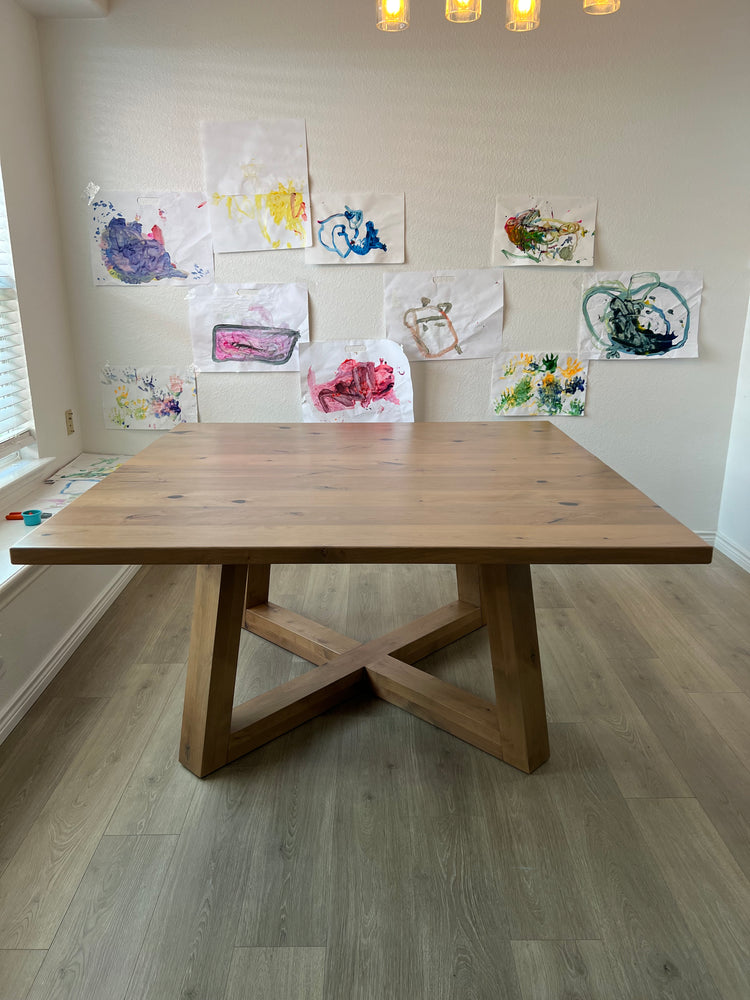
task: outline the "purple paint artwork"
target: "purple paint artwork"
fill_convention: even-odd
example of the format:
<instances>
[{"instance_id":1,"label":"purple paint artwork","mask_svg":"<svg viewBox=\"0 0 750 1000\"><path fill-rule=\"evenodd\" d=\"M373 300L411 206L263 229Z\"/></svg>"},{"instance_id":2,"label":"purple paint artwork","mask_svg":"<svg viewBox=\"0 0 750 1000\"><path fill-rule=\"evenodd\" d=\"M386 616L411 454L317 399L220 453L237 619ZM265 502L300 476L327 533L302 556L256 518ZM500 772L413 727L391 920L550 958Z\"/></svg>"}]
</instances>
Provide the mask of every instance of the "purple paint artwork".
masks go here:
<instances>
[{"instance_id":1,"label":"purple paint artwork","mask_svg":"<svg viewBox=\"0 0 750 1000\"><path fill-rule=\"evenodd\" d=\"M310 368L307 378L313 404L320 411L326 413L354 408L357 404L366 409L375 401L382 400L399 405L399 401L393 390L395 383L393 367L389 365L381 358L377 366L372 361L359 362L353 359L345 359L337 370L335 376L329 381L316 384L314 371Z\"/></svg>"},{"instance_id":2,"label":"purple paint artwork","mask_svg":"<svg viewBox=\"0 0 750 1000\"><path fill-rule=\"evenodd\" d=\"M214 362L232 362L253 361L262 362L272 365L284 365L290 360L300 336L299 331L274 327L218 324L213 329L213 342L212 357Z\"/></svg>"},{"instance_id":3,"label":"purple paint artwork","mask_svg":"<svg viewBox=\"0 0 750 1000\"><path fill-rule=\"evenodd\" d=\"M165 249L163 233L158 225L154 225L148 234L143 235L141 223L135 220L130 222L119 216L111 219L102 229L99 241L103 263L112 277L126 284L139 284L165 278L188 278L188 273L179 270L171 260L169 252Z\"/></svg>"},{"instance_id":4,"label":"purple paint artwork","mask_svg":"<svg viewBox=\"0 0 750 1000\"><path fill-rule=\"evenodd\" d=\"M200 194L165 193L153 196L140 196L135 193L115 192L101 197L90 203L91 258L95 283L137 286L153 284L198 284L210 282L213 276L213 260L209 218L204 196Z\"/></svg>"}]
</instances>

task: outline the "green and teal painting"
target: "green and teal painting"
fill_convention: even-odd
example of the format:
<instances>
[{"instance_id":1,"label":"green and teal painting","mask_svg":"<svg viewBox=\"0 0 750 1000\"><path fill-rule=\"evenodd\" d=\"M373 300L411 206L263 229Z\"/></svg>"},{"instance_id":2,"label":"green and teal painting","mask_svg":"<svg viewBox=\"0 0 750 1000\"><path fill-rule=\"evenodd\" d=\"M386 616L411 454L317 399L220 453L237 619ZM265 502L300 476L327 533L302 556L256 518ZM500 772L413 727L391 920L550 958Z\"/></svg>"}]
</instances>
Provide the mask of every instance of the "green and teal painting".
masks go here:
<instances>
[{"instance_id":1,"label":"green and teal painting","mask_svg":"<svg viewBox=\"0 0 750 1000\"><path fill-rule=\"evenodd\" d=\"M578 357L587 359L626 360L698 358L698 323L702 289L702 277L698 272L684 271L644 272L600 272L587 277L584 281L579 331Z\"/></svg>"}]
</instances>

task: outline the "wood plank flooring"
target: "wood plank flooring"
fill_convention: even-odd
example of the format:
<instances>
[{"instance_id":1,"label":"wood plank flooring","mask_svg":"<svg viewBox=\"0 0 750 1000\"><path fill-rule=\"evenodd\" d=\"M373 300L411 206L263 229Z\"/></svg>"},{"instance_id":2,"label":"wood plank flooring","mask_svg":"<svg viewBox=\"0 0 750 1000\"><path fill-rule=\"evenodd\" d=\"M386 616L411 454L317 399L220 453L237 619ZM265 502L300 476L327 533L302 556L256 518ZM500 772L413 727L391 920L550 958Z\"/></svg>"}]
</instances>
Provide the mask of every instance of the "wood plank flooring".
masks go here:
<instances>
[{"instance_id":1,"label":"wood plank flooring","mask_svg":"<svg viewBox=\"0 0 750 1000\"><path fill-rule=\"evenodd\" d=\"M351 700L201 781L177 764L194 570L184 567L143 569L0 749L0 1000L579 1000L749 1000L750 977L750 577L719 554L711 567L534 567L533 576L551 741L551 760L529 777L383 701ZM310 566L274 568L270 600L362 641L376 636L456 598L453 567ZM309 664L246 633L241 642L236 701L243 701L305 672ZM485 629L430 656L419 665L482 698L494 697Z\"/></svg>"}]
</instances>

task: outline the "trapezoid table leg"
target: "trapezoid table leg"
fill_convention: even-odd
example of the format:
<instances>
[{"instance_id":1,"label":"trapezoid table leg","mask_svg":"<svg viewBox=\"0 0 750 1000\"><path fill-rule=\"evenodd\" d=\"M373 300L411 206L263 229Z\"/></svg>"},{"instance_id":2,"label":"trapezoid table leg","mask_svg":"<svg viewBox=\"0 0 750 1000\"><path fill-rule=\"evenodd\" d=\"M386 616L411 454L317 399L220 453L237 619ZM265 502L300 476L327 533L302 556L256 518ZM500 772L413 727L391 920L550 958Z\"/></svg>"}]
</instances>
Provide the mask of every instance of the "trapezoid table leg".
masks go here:
<instances>
[{"instance_id":1,"label":"trapezoid table leg","mask_svg":"<svg viewBox=\"0 0 750 1000\"><path fill-rule=\"evenodd\" d=\"M197 569L196 584L179 757L181 764L201 778L227 763L240 636L248 582L248 565L199 565Z\"/></svg>"},{"instance_id":2,"label":"trapezoid table leg","mask_svg":"<svg viewBox=\"0 0 750 1000\"><path fill-rule=\"evenodd\" d=\"M459 600L472 604L481 609L480 566L471 564L456 564L455 569L456 573L457 591Z\"/></svg>"},{"instance_id":3,"label":"trapezoid table leg","mask_svg":"<svg viewBox=\"0 0 750 1000\"><path fill-rule=\"evenodd\" d=\"M486 617L496 696L496 709L503 760L529 774L549 758L549 746L530 566L526 564L493 564L480 566L482 608Z\"/></svg>"}]
</instances>

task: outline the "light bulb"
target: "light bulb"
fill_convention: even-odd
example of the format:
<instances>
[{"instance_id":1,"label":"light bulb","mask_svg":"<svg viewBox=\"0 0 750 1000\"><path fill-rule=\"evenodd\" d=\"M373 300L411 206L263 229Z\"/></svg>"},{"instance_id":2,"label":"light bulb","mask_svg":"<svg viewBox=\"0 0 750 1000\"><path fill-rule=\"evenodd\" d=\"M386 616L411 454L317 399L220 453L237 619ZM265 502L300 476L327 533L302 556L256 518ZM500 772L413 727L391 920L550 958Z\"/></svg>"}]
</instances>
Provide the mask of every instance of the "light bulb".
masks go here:
<instances>
[{"instance_id":1,"label":"light bulb","mask_svg":"<svg viewBox=\"0 0 750 1000\"><path fill-rule=\"evenodd\" d=\"M409 27L409 0L376 0L377 26L381 31L399 31Z\"/></svg>"},{"instance_id":2,"label":"light bulb","mask_svg":"<svg viewBox=\"0 0 750 1000\"><path fill-rule=\"evenodd\" d=\"M620 0L583 0L583 10L587 13L597 15L609 14L617 11L620 7Z\"/></svg>"},{"instance_id":3,"label":"light bulb","mask_svg":"<svg viewBox=\"0 0 750 1000\"><path fill-rule=\"evenodd\" d=\"M540 14L541 0L506 0L506 28L511 31L520 32L532 30L538 27L540 23Z\"/></svg>"},{"instance_id":4,"label":"light bulb","mask_svg":"<svg viewBox=\"0 0 750 1000\"><path fill-rule=\"evenodd\" d=\"M448 20L454 22L468 22L478 20L481 15L482 9L482 0L446 0L445 15Z\"/></svg>"},{"instance_id":5,"label":"light bulb","mask_svg":"<svg viewBox=\"0 0 750 1000\"><path fill-rule=\"evenodd\" d=\"M445 15L449 21L458 22L468 22L477 20L481 16L482 8L481 0L446 0Z\"/></svg>"}]
</instances>

